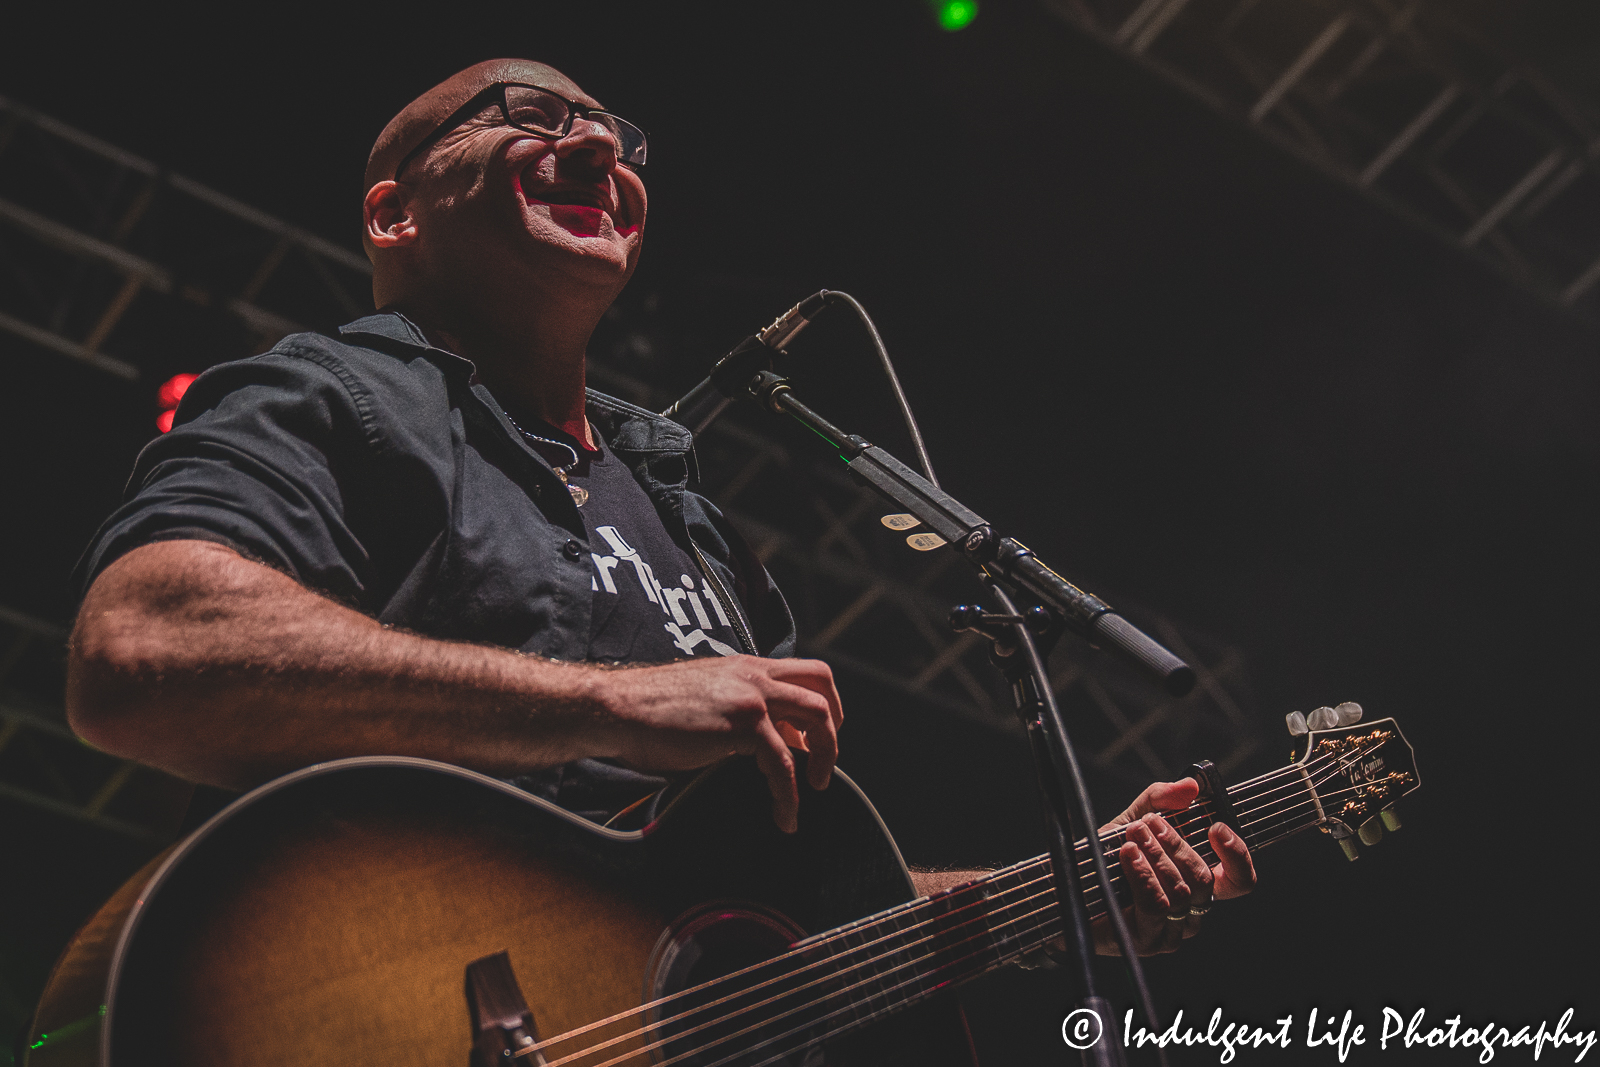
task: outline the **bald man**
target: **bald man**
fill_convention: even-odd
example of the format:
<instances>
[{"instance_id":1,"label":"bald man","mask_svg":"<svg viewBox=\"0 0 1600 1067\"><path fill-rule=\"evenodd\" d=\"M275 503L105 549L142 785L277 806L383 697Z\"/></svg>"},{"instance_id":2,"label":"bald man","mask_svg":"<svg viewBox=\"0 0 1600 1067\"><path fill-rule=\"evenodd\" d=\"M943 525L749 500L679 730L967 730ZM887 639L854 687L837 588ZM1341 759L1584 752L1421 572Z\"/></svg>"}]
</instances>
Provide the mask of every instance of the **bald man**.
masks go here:
<instances>
[{"instance_id":1,"label":"bald man","mask_svg":"<svg viewBox=\"0 0 1600 1067\"><path fill-rule=\"evenodd\" d=\"M769 783L777 825L794 829L800 788L790 747L809 751L806 787L825 788L837 756L841 706L828 666L797 657L791 616L758 559L690 482L690 434L681 426L585 388L585 350L590 334L636 268L645 224L644 135L549 66L501 59L466 69L407 106L380 134L367 167L363 230L380 313L342 327L337 338L293 335L262 356L212 368L188 390L171 430L140 454L127 500L100 530L78 571L86 592L71 645L67 708L75 730L100 748L200 782L241 790L310 763L374 753L426 757L498 775L598 821L663 788L669 776L739 752L754 755ZM1211 869L1154 811L1185 807L1198 788L1191 781L1153 786L1117 821L1135 823L1120 858L1135 892L1134 923L1141 951L1168 951L1193 932L1210 900L1248 892L1254 877L1243 841L1221 825L1212 830L1219 865ZM924 892L966 877L920 875Z\"/></svg>"}]
</instances>

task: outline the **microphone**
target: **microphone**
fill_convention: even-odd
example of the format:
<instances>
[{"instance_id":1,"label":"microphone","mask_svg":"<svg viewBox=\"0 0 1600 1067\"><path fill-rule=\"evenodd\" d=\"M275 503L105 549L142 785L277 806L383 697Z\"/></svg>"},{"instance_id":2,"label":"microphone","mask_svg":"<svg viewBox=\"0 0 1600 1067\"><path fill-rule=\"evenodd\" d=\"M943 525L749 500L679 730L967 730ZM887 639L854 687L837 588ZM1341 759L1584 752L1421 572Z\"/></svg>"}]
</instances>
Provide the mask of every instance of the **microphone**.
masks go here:
<instances>
[{"instance_id":1,"label":"microphone","mask_svg":"<svg viewBox=\"0 0 1600 1067\"><path fill-rule=\"evenodd\" d=\"M763 329L741 341L718 362L708 376L660 414L688 427L695 436L701 434L719 417L755 373L770 368L772 358L783 353L785 348L828 304L829 291L821 290L798 303Z\"/></svg>"}]
</instances>

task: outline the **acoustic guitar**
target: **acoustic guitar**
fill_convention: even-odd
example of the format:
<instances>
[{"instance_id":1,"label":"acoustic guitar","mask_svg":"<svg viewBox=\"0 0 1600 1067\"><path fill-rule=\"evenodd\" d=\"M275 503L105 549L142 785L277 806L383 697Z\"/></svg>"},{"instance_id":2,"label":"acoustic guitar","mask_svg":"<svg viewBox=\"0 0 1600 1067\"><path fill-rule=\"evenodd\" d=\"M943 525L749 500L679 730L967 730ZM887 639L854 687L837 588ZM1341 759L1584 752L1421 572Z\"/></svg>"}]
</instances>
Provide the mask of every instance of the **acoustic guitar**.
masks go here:
<instances>
[{"instance_id":1,"label":"acoustic guitar","mask_svg":"<svg viewBox=\"0 0 1600 1067\"><path fill-rule=\"evenodd\" d=\"M916 898L898 849L868 800L843 773L824 792L805 790L797 835L773 828L764 780L749 759L733 759L701 774L650 825L631 833L598 827L496 779L423 759L372 757L310 766L244 796L131 879L76 936L51 976L26 1044L26 1067L169 1065L180 1067L517 1064L526 1067L708 1067L962 1062L966 1043L949 988L1042 947L1061 933L1048 857L1030 859L929 898ZM1168 819L1210 860L1207 827L1224 813L1256 851L1314 826L1350 843L1396 826L1393 802L1419 785L1413 754L1393 719L1309 733L1294 763L1204 797ZM1085 879L1090 914L1106 910L1099 886ZM1076 862L1089 871L1087 842L1078 843ZM1122 843L1116 832L1103 838L1109 855Z\"/></svg>"}]
</instances>

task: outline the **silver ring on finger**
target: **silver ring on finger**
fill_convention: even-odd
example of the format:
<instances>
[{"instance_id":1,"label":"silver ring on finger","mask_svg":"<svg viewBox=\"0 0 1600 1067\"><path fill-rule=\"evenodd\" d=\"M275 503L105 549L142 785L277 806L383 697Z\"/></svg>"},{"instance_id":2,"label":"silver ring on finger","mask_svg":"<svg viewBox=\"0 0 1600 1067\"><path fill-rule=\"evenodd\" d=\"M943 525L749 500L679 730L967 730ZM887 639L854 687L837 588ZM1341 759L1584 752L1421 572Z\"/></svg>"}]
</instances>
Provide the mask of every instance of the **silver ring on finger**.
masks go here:
<instances>
[{"instance_id":1,"label":"silver ring on finger","mask_svg":"<svg viewBox=\"0 0 1600 1067\"><path fill-rule=\"evenodd\" d=\"M1191 904L1188 909L1187 916L1198 918L1206 915L1211 908L1212 904L1207 904L1202 906Z\"/></svg>"}]
</instances>

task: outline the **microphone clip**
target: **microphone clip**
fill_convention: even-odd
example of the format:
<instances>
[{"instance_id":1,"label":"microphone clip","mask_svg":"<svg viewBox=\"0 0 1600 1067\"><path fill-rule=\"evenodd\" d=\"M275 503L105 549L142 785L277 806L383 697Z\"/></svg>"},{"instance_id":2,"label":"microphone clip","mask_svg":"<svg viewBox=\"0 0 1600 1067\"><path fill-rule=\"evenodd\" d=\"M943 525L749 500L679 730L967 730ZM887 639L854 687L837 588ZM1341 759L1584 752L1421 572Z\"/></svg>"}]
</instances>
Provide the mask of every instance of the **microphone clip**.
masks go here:
<instances>
[{"instance_id":1,"label":"microphone clip","mask_svg":"<svg viewBox=\"0 0 1600 1067\"><path fill-rule=\"evenodd\" d=\"M829 291L823 290L804 299L757 333L746 338L725 355L713 368L707 377L661 414L688 427L697 436L710 426L734 398L744 395L753 376L771 369L773 360L828 303Z\"/></svg>"},{"instance_id":2,"label":"microphone clip","mask_svg":"<svg viewBox=\"0 0 1600 1067\"><path fill-rule=\"evenodd\" d=\"M785 348L823 308L828 301L829 291L822 290L801 301L755 335L762 344L781 353Z\"/></svg>"}]
</instances>

